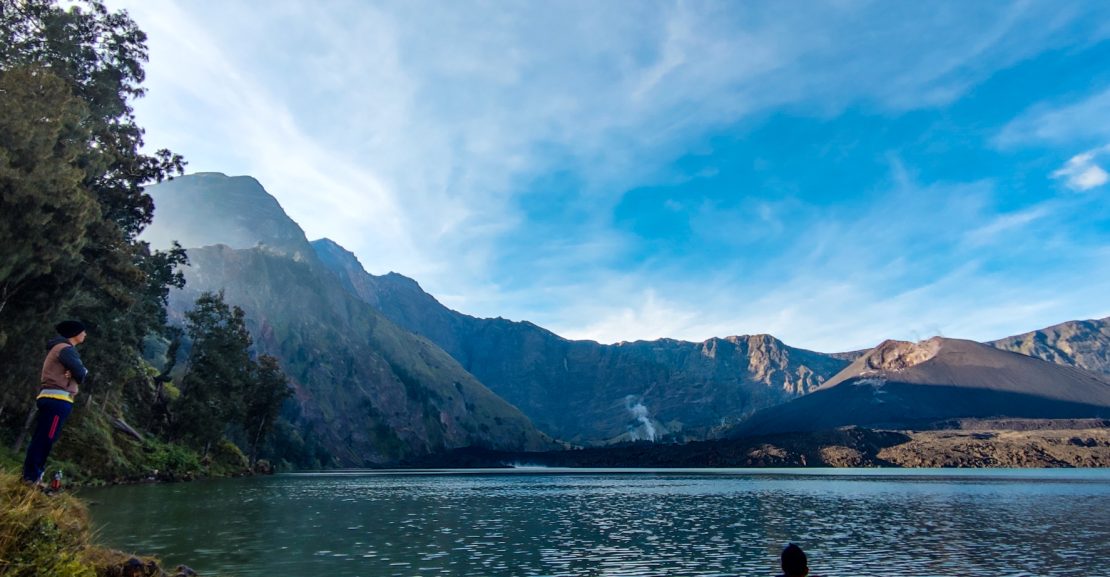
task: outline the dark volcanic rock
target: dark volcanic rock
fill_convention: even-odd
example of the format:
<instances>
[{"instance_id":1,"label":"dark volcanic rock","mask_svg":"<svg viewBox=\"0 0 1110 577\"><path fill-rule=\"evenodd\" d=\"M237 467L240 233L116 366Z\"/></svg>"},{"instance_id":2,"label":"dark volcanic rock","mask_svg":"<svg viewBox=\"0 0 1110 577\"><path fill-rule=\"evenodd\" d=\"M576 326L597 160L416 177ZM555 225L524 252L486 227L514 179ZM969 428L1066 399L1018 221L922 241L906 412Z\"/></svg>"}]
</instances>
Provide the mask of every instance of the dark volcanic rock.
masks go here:
<instances>
[{"instance_id":1,"label":"dark volcanic rock","mask_svg":"<svg viewBox=\"0 0 1110 577\"><path fill-rule=\"evenodd\" d=\"M1110 465L1110 428L1106 421L1025 421L1027 431L1012 431L1007 429L1014 421L975 420L972 429L949 429L934 431L898 431L852 428L675 444L644 442L567 451L538 453L500 452L471 448L430 456L406 465L419 468L578 467L604 468L785 467L1103 467Z\"/></svg>"}]
</instances>

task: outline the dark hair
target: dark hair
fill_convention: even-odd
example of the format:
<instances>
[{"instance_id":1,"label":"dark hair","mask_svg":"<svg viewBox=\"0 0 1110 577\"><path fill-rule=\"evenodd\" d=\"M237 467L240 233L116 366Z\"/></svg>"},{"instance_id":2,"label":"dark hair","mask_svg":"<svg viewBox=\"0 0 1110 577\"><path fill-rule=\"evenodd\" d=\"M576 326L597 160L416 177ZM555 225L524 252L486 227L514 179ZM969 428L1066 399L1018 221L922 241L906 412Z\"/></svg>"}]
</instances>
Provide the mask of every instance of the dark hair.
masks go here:
<instances>
[{"instance_id":1,"label":"dark hair","mask_svg":"<svg viewBox=\"0 0 1110 577\"><path fill-rule=\"evenodd\" d=\"M791 543L783 549L781 556L781 564L783 572L786 577L803 577L808 571L808 563L806 555L802 549L794 543Z\"/></svg>"}]
</instances>

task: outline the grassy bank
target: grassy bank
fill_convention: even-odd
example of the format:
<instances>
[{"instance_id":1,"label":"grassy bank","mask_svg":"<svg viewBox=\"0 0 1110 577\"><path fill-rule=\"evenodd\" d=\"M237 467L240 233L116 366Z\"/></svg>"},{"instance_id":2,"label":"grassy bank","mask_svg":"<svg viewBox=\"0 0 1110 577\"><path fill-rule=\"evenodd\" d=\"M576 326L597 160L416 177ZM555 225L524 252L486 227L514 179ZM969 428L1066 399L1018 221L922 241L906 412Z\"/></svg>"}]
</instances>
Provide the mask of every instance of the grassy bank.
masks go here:
<instances>
[{"instance_id":1,"label":"grassy bank","mask_svg":"<svg viewBox=\"0 0 1110 577\"><path fill-rule=\"evenodd\" d=\"M24 484L18 476L9 472L0 471L0 574L12 577L103 577L126 574L124 570L133 556L93 545L88 508L79 500L67 494L47 495ZM139 566L132 574L145 576L162 574L155 560L147 558L138 560Z\"/></svg>"}]
</instances>

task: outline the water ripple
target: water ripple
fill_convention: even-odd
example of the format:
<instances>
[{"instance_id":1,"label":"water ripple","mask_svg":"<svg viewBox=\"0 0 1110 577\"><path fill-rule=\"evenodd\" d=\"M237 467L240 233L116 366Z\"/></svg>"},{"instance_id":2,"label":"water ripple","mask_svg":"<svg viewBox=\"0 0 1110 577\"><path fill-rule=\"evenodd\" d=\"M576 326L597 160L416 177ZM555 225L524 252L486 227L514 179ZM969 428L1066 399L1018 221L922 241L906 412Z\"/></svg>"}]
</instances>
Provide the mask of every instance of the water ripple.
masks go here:
<instances>
[{"instance_id":1,"label":"water ripple","mask_svg":"<svg viewBox=\"0 0 1110 577\"><path fill-rule=\"evenodd\" d=\"M103 504L92 509L103 539L119 548L155 552L172 564L183 561L203 571L241 576L326 574L335 577L438 575L476 576L639 575L712 576L774 574L781 545L793 541L806 547L814 572L824 576L859 575L1076 576L1090 574L1092 559L1110 559L1110 474L1090 474L1082 478L990 474L983 476L937 472L934 476L745 474L439 475L299 475L182 485L111 488L88 495Z\"/></svg>"}]
</instances>

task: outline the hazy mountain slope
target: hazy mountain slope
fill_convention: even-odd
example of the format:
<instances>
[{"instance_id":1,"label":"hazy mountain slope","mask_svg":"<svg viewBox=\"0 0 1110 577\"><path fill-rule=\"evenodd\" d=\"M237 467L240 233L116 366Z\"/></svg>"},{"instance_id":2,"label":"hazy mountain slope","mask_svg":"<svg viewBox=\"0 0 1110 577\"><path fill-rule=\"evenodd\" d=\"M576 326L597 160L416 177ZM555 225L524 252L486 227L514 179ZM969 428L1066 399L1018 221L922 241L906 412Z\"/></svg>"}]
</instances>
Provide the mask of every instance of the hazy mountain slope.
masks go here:
<instances>
[{"instance_id":1,"label":"hazy mountain slope","mask_svg":"<svg viewBox=\"0 0 1110 577\"><path fill-rule=\"evenodd\" d=\"M248 176L229 177L220 173L200 173L172 179L147 189L155 201L155 218L152 224L142 232L141 238L157 248L167 248L174 239L187 248L222 244L238 249L254 247L261 243L269 250L302 259L315 255L301 228L288 217L275 198L268 194L256 180Z\"/></svg>"},{"instance_id":2,"label":"hazy mountain slope","mask_svg":"<svg viewBox=\"0 0 1110 577\"><path fill-rule=\"evenodd\" d=\"M301 425L319 440L344 466L359 466L463 446L543 447L552 445L519 410L497 397L431 342L398 327L366 303L352 296L316 258L314 251L298 249L296 239L304 234L280 209L277 213L267 209L255 213L251 220L257 225L255 242L244 241L249 229L232 234L245 244L264 246L237 250L224 245L190 248L186 288L171 295L171 312L179 319L202 290L223 290L227 301L243 308L258 351L275 355L293 382L301 409ZM220 202L206 187L214 182L246 211L255 206L267 207L269 195L248 180L205 175L179 178L173 188L153 187L148 189L160 210L155 221L178 216L165 209L167 197L202 190L205 202ZM207 206L200 210L215 219L223 213ZM160 229L172 236L174 225ZM286 252L272 248L283 246L293 250ZM191 215L178 222L192 222Z\"/></svg>"},{"instance_id":3,"label":"hazy mountain slope","mask_svg":"<svg viewBox=\"0 0 1110 577\"><path fill-rule=\"evenodd\" d=\"M529 322L514 322L503 319L479 319L448 309L422 290L415 281L393 273L383 276L368 275L353 254L328 239L312 241L322 261L333 269L345 287L398 324L437 343L493 391L523 410L542 431L575 442L604 442L672 436L680 439L703 438L722 425L736 422L757 409L781 403L816 388L849 363L845 360L790 347L768 335L731 337L698 343L669 340L602 345L591 341L569 341Z\"/></svg>"},{"instance_id":4,"label":"hazy mountain slope","mask_svg":"<svg viewBox=\"0 0 1110 577\"><path fill-rule=\"evenodd\" d=\"M1110 417L1110 384L1085 371L998 349L971 341L937 337L917 344L888 340L858 359L815 392L780 406L761 411L732 432L736 435L822 430L847 425L894 428L911 428L944 419L1002 417L1043 418Z\"/></svg>"},{"instance_id":5,"label":"hazy mountain slope","mask_svg":"<svg viewBox=\"0 0 1110 577\"><path fill-rule=\"evenodd\" d=\"M1110 378L1110 317L1096 320L1070 321L1039 330L986 343L994 347L1035 357L1060 364L1078 367Z\"/></svg>"}]
</instances>

